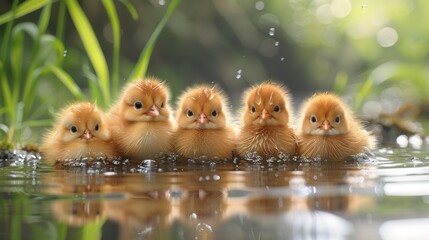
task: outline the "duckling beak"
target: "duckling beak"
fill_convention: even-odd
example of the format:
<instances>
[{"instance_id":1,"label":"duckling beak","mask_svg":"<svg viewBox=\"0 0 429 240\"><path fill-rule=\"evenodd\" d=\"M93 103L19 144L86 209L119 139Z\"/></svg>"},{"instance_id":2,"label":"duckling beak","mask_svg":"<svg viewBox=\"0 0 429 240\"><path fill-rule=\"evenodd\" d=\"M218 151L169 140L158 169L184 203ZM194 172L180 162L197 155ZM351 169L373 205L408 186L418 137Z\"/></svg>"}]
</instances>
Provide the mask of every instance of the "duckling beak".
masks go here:
<instances>
[{"instance_id":1,"label":"duckling beak","mask_svg":"<svg viewBox=\"0 0 429 240\"><path fill-rule=\"evenodd\" d=\"M262 113L261 114L261 119L266 120L264 119L269 119L271 116L266 109L263 109Z\"/></svg>"},{"instance_id":2,"label":"duckling beak","mask_svg":"<svg viewBox=\"0 0 429 240\"><path fill-rule=\"evenodd\" d=\"M203 113L201 114L200 114L198 118L198 122L201 124L204 124L208 122L208 120L205 114Z\"/></svg>"},{"instance_id":3,"label":"duckling beak","mask_svg":"<svg viewBox=\"0 0 429 240\"><path fill-rule=\"evenodd\" d=\"M149 111L145 113L146 115L151 116L158 116L159 114L159 112L156 106L154 104Z\"/></svg>"},{"instance_id":4,"label":"duckling beak","mask_svg":"<svg viewBox=\"0 0 429 240\"><path fill-rule=\"evenodd\" d=\"M327 131L332 129L333 128L331 124L328 122L330 121L324 120L321 127L323 131L324 130Z\"/></svg>"},{"instance_id":5,"label":"duckling beak","mask_svg":"<svg viewBox=\"0 0 429 240\"><path fill-rule=\"evenodd\" d=\"M93 136L90 131L91 130L86 129L82 135L81 136L82 139L86 140L90 140Z\"/></svg>"}]
</instances>

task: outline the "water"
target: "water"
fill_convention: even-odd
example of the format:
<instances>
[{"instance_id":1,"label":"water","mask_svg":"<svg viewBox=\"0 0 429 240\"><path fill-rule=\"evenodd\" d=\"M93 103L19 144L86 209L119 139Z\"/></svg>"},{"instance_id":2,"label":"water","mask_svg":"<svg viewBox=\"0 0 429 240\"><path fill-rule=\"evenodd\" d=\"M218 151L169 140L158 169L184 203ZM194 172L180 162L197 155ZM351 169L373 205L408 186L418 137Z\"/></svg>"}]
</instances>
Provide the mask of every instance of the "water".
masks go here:
<instances>
[{"instance_id":1,"label":"water","mask_svg":"<svg viewBox=\"0 0 429 240\"><path fill-rule=\"evenodd\" d=\"M242 69L238 69L240 70L237 70L236 74L236 78L237 80L241 78L242 76Z\"/></svg>"},{"instance_id":2,"label":"water","mask_svg":"<svg viewBox=\"0 0 429 240\"><path fill-rule=\"evenodd\" d=\"M363 155L338 163L329 163L322 161L301 161L282 154L263 160L251 153L246 159L231 161L203 159L181 159L176 156L163 155L160 159L147 159L135 164L128 162L118 164L101 161L94 163L70 165L63 169L53 169L40 163L40 156L30 152L16 151L7 155L0 153L0 239L207 239L412 239L426 239L429 235L426 229L429 223L429 148L425 143L420 149L392 147L380 148L369 157Z\"/></svg>"}]
</instances>

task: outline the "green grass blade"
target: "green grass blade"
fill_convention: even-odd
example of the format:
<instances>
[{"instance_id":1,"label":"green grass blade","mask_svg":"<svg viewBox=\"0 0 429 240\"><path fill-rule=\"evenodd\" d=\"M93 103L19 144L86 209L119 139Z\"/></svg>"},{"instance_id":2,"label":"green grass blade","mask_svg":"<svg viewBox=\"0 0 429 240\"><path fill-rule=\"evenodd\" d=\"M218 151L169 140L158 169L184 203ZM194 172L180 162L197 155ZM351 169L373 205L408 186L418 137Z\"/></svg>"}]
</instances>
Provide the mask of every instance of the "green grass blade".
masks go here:
<instances>
[{"instance_id":1,"label":"green grass blade","mask_svg":"<svg viewBox=\"0 0 429 240\"><path fill-rule=\"evenodd\" d=\"M131 16L132 16L133 20L137 20L139 17L138 13L134 6L127 0L120 0L120 1L127 9Z\"/></svg>"},{"instance_id":2,"label":"green grass blade","mask_svg":"<svg viewBox=\"0 0 429 240\"><path fill-rule=\"evenodd\" d=\"M61 0L59 4L58 16L56 32L56 37L61 41L63 41L64 35L65 22L66 10L66 6L65 2Z\"/></svg>"},{"instance_id":3,"label":"green grass blade","mask_svg":"<svg viewBox=\"0 0 429 240\"><path fill-rule=\"evenodd\" d=\"M24 122L23 125L25 127L47 127L51 125L52 123L52 119L43 119L41 120L32 120Z\"/></svg>"},{"instance_id":4,"label":"green grass blade","mask_svg":"<svg viewBox=\"0 0 429 240\"><path fill-rule=\"evenodd\" d=\"M6 74L3 64L3 63L0 59L0 76L2 93L5 105L5 108L7 108L7 112L9 112L11 119L14 111L13 111L11 91Z\"/></svg>"},{"instance_id":5,"label":"green grass blade","mask_svg":"<svg viewBox=\"0 0 429 240\"><path fill-rule=\"evenodd\" d=\"M110 87L108 66L103 53L101 49L100 45L92 28L87 17L80 6L76 0L66 0L67 5L70 16L76 28L84 46L86 52L97 75L100 85L103 97L104 104L110 105Z\"/></svg>"},{"instance_id":6,"label":"green grass blade","mask_svg":"<svg viewBox=\"0 0 429 240\"><path fill-rule=\"evenodd\" d=\"M8 131L9 133L9 128L5 125L0 123L0 130L2 130L7 136Z\"/></svg>"},{"instance_id":7,"label":"green grass blade","mask_svg":"<svg viewBox=\"0 0 429 240\"><path fill-rule=\"evenodd\" d=\"M99 90L99 82L97 81L97 77L92 73L87 65L84 65L84 70L83 68L84 75L88 80L89 87L90 91L91 100L93 103L98 102L102 99L102 97ZM103 105L102 103L103 107L107 107L110 105Z\"/></svg>"},{"instance_id":8,"label":"green grass blade","mask_svg":"<svg viewBox=\"0 0 429 240\"><path fill-rule=\"evenodd\" d=\"M7 56L9 42L12 30L14 23L13 18L8 22L2 41L0 51L0 55L1 59L6 60L6 56ZM12 9L10 12L11 16L15 16L19 0L14 0L12 4Z\"/></svg>"},{"instance_id":9,"label":"green grass blade","mask_svg":"<svg viewBox=\"0 0 429 240\"><path fill-rule=\"evenodd\" d=\"M70 75L66 73L63 69L62 69L57 66L53 65L49 67L49 71L53 73L63 84L73 95L76 99L81 100L83 99L82 93L80 88L79 87L75 82Z\"/></svg>"},{"instance_id":10,"label":"green grass blade","mask_svg":"<svg viewBox=\"0 0 429 240\"><path fill-rule=\"evenodd\" d=\"M18 18L35 11L45 6L50 0L27 0L29 1L25 1L18 6L15 14L11 11L7 12L0 16L0 25L2 25L14 19Z\"/></svg>"},{"instance_id":11,"label":"green grass blade","mask_svg":"<svg viewBox=\"0 0 429 240\"><path fill-rule=\"evenodd\" d=\"M345 91L348 81L348 77L347 73L342 72L338 72L340 73L337 73L334 84L334 90L337 94L342 95Z\"/></svg>"},{"instance_id":12,"label":"green grass blade","mask_svg":"<svg viewBox=\"0 0 429 240\"><path fill-rule=\"evenodd\" d=\"M359 89L357 94L356 97L354 105L354 110L358 110L361 106L365 98L366 99L370 93L373 86L373 80L370 78L368 78L362 85Z\"/></svg>"},{"instance_id":13,"label":"green grass blade","mask_svg":"<svg viewBox=\"0 0 429 240\"><path fill-rule=\"evenodd\" d=\"M107 12L112 27L113 41L113 49L112 66L113 64L112 71L112 87L113 91L112 92L112 97L116 99L117 90L119 87L119 75L120 41L120 23L117 11L116 10L115 6L112 0L102 0L102 2Z\"/></svg>"},{"instance_id":14,"label":"green grass blade","mask_svg":"<svg viewBox=\"0 0 429 240\"><path fill-rule=\"evenodd\" d=\"M162 31L171 16L174 12L181 0L172 0L168 7L167 11L159 23L150 37L143 50L135 67L129 77L127 81L129 82L134 80L143 78L146 74L149 61L155 45L158 37Z\"/></svg>"},{"instance_id":15,"label":"green grass blade","mask_svg":"<svg viewBox=\"0 0 429 240\"><path fill-rule=\"evenodd\" d=\"M50 21L51 14L52 4L51 0L49 0L45 7L43 9L41 15L39 19L38 25L39 31L39 36L43 35L45 33Z\"/></svg>"},{"instance_id":16,"label":"green grass blade","mask_svg":"<svg viewBox=\"0 0 429 240\"><path fill-rule=\"evenodd\" d=\"M102 219L89 223L82 227L82 235L81 239L84 240L90 240L97 239L101 239L102 235L102 231L101 230L105 222L105 219Z\"/></svg>"},{"instance_id":17,"label":"green grass blade","mask_svg":"<svg viewBox=\"0 0 429 240\"><path fill-rule=\"evenodd\" d=\"M10 53L12 76L13 81L12 98L12 105L16 106L20 98L26 103L29 103L26 99L29 95L30 89L29 89L32 85L32 78L30 81L26 81L24 85L24 93L20 97L20 93L22 85L23 74L25 73L22 68L23 54L25 49L24 38L26 33L31 39L33 41L37 38L38 34L38 28L34 23L26 22L25 23L21 23L15 26L12 32L11 43L11 48ZM33 60L30 65L34 65ZM27 75L31 71L28 69Z\"/></svg>"}]
</instances>

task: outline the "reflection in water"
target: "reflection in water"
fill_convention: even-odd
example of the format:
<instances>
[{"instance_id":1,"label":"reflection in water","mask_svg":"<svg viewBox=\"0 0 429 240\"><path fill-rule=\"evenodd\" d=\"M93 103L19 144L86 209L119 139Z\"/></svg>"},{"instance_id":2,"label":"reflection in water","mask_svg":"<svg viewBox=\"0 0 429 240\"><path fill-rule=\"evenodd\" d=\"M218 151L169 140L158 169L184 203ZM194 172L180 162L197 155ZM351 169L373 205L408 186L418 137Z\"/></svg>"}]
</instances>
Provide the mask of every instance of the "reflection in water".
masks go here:
<instances>
[{"instance_id":1,"label":"reflection in water","mask_svg":"<svg viewBox=\"0 0 429 240\"><path fill-rule=\"evenodd\" d=\"M353 232L353 224L334 212L346 213L358 211L363 205L370 206L373 200L371 197L354 193L355 189L368 191L372 176L368 172L375 167L371 164L328 165L321 163L288 163L288 165L268 166L243 163L232 165L226 163L216 168L192 164L176 165L175 171L147 172L143 174L105 172L101 174L93 174L81 173L77 170L61 170L44 174L44 182L51 184L46 193L67 198L51 202L51 209L56 219L69 225L83 225L95 221L107 220L116 223L119 239L157 239L163 237L174 239L261 239L310 238L321 235L336 238L345 237Z\"/></svg>"},{"instance_id":2,"label":"reflection in water","mask_svg":"<svg viewBox=\"0 0 429 240\"><path fill-rule=\"evenodd\" d=\"M428 190L429 172L428 152L422 150L380 149L369 159L360 159L343 163L276 161L267 162L242 160L232 163L188 161L160 161L140 166L127 165L86 165L64 169L52 170L31 165L18 169L11 167L0 167L0 240L32 236L36 239L232 239L313 239L317 238L336 239L394 239L412 226L418 227L408 236L425 237L423 230L429 214L429 194Z\"/></svg>"}]
</instances>

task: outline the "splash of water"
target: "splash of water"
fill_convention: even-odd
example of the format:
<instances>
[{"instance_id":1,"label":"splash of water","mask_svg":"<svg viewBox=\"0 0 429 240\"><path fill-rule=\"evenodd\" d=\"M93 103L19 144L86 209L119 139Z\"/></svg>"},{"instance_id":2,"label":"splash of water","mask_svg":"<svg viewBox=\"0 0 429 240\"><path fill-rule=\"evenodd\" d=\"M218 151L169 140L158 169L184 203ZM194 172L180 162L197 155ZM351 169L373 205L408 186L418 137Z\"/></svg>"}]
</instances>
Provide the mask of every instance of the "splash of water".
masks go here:
<instances>
[{"instance_id":1,"label":"splash of water","mask_svg":"<svg viewBox=\"0 0 429 240\"><path fill-rule=\"evenodd\" d=\"M242 69L239 69L236 74L236 78L237 80L241 78L242 76Z\"/></svg>"}]
</instances>

